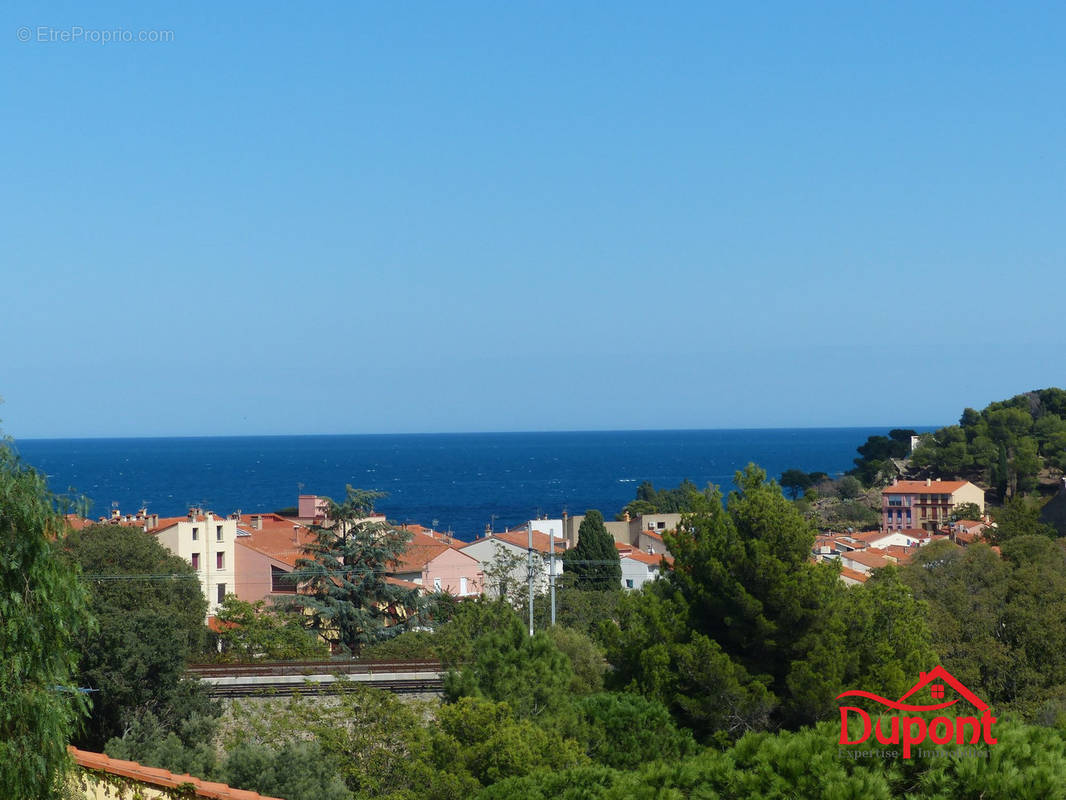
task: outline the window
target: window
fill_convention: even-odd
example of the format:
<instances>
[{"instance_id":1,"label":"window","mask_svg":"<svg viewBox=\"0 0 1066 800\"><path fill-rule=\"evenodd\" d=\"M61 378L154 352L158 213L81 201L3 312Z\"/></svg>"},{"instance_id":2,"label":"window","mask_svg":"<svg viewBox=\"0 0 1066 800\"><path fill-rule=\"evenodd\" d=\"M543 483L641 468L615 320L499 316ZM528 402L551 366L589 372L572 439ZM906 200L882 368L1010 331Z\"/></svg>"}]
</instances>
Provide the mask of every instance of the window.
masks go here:
<instances>
[{"instance_id":1,"label":"window","mask_svg":"<svg viewBox=\"0 0 1066 800\"><path fill-rule=\"evenodd\" d=\"M665 522L661 521L660 520L657 524L657 528L661 530L665 529Z\"/></svg>"},{"instance_id":2,"label":"window","mask_svg":"<svg viewBox=\"0 0 1066 800\"><path fill-rule=\"evenodd\" d=\"M224 553L219 551L216 555L216 569L224 569Z\"/></svg>"},{"instance_id":3,"label":"window","mask_svg":"<svg viewBox=\"0 0 1066 800\"><path fill-rule=\"evenodd\" d=\"M191 556L191 563L194 570L198 570L200 565L199 566L199 561L200 553L193 553Z\"/></svg>"},{"instance_id":4,"label":"window","mask_svg":"<svg viewBox=\"0 0 1066 800\"><path fill-rule=\"evenodd\" d=\"M460 577L460 595L466 595L468 592L467 577Z\"/></svg>"},{"instance_id":5,"label":"window","mask_svg":"<svg viewBox=\"0 0 1066 800\"><path fill-rule=\"evenodd\" d=\"M930 686L931 699L944 699L944 686L939 684Z\"/></svg>"},{"instance_id":6,"label":"window","mask_svg":"<svg viewBox=\"0 0 1066 800\"><path fill-rule=\"evenodd\" d=\"M442 582L441 578L437 577L438 578L434 578L434 591L441 591L442 587Z\"/></svg>"},{"instance_id":7,"label":"window","mask_svg":"<svg viewBox=\"0 0 1066 800\"><path fill-rule=\"evenodd\" d=\"M221 604L224 600L226 595L226 583L221 583L217 585L217 602Z\"/></svg>"},{"instance_id":8,"label":"window","mask_svg":"<svg viewBox=\"0 0 1066 800\"><path fill-rule=\"evenodd\" d=\"M271 568L271 591L275 593L296 593L296 584L290 573L277 567L272 565Z\"/></svg>"},{"instance_id":9,"label":"window","mask_svg":"<svg viewBox=\"0 0 1066 800\"><path fill-rule=\"evenodd\" d=\"M192 541L197 541L198 539L198 527L193 526L191 530Z\"/></svg>"},{"instance_id":10,"label":"window","mask_svg":"<svg viewBox=\"0 0 1066 800\"><path fill-rule=\"evenodd\" d=\"M626 579L625 582L626 588L631 589L635 588L634 587L634 580L632 579Z\"/></svg>"},{"instance_id":11,"label":"window","mask_svg":"<svg viewBox=\"0 0 1066 800\"><path fill-rule=\"evenodd\" d=\"M216 528L216 541L223 542L223 526L219 524Z\"/></svg>"}]
</instances>

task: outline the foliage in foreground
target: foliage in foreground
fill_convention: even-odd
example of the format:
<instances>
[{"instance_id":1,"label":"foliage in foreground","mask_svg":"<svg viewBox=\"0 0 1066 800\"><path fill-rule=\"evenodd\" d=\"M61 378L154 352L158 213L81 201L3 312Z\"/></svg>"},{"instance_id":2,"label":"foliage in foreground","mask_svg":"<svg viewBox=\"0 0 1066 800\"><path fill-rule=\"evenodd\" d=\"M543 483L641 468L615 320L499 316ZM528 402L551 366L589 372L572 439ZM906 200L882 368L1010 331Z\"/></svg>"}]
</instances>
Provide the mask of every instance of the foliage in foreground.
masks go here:
<instances>
[{"instance_id":1,"label":"foliage in foreground","mask_svg":"<svg viewBox=\"0 0 1066 800\"><path fill-rule=\"evenodd\" d=\"M0 441L0 796L29 799L52 797L68 765L66 745L86 705L73 680L77 655L73 644L91 627L86 592L77 581L76 570L56 557L53 544L63 525L42 475L22 465L5 441Z\"/></svg>"},{"instance_id":2,"label":"foliage in foreground","mask_svg":"<svg viewBox=\"0 0 1066 800\"><path fill-rule=\"evenodd\" d=\"M139 718L151 715L148 725L161 724L169 731L179 731L191 715L216 713L197 683L183 677L187 662L203 650L207 604L195 572L185 560L168 552L153 536L137 528L109 525L96 525L68 533L62 542L62 555L67 563L80 567L89 589L91 608L100 625L93 634L79 638L72 648L79 658L78 677L81 686L94 688L92 714L76 740L79 747L99 751L110 738L124 735Z\"/></svg>"},{"instance_id":3,"label":"foliage in foreground","mask_svg":"<svg viewBox=\"0 0 1066 800\"><path fill-rule=\"evenodd\" d=\"M913 681L913 674L936 663L924 610L891 569L862 587L845 588L834 565L810 563L809 556L816 532L761 469L751 466L737 474L737 488L724 504L720 494L696 498L696 512L686 516L682 528L665 539L676 561L665 578L621 599L619 618L606 651L613 667L609 686L654 697L669 707L679 723L692 730L700 740L726 742L748 731L807 725L835 714L835 695L854 685L897 698Z\"/></svg>"},{"instance_id":4,"label":"foliage in foreground","mask_svg":"<svg viewBox=\"0 0 1066 800\"><path fill-rule=\"evenodd\" d=\"M828 722L793 732L748 734L726 751L709 749L683 760L650 762L633 771L621 771L598 765L564 770L541 770L526 776L497 782L478 795L479 800L603 800L760 797L769 800L820 800L824 798L982 798L986 800L1014 798L1066 798L1066 740L1060 730L1007 722L997 723L998 744L982 747L988 758L969 757L964 753L925 757L917 755L909 760L872 756L853 758L838 744L839 726ZM936 746L940 752L954 752L952 747Z\"/></svg>"}]
</instances>

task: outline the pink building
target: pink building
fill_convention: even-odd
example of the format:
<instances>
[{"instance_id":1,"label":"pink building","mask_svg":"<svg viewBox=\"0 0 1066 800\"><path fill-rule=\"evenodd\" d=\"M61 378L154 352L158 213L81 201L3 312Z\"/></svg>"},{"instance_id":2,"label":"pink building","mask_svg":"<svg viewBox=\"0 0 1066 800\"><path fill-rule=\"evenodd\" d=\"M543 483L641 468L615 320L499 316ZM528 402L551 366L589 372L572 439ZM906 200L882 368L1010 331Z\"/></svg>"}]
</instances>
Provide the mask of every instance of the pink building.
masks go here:
<instances>
[{"instance_id":1,"label":"pink building","mask_svg":"<svg viewBox=\"0 0 1066 800\"><path fill-rule=\"evenodd\" d=\"M925 481L896 481L882 491L882 531L901 531L907 529L923 529L927 531L935 531L942 527L946 527L956 506L966 503L972 503L984 512L984 491L968 481L947 481L926 479Z\"/></svg>"},{"instance_id":2,"label":"pink building","mask_svg":"<svg viewBox=\"0 0 1066 800\"><path fill-rule=\"evenodd\" d=\"M443 591L460 597L480 594L482 590L483 576L479 562L474 558L426 534L414 532L403 556L390 567L389 576L419 585L424 592Z\"/></svg>"}]
</instances>

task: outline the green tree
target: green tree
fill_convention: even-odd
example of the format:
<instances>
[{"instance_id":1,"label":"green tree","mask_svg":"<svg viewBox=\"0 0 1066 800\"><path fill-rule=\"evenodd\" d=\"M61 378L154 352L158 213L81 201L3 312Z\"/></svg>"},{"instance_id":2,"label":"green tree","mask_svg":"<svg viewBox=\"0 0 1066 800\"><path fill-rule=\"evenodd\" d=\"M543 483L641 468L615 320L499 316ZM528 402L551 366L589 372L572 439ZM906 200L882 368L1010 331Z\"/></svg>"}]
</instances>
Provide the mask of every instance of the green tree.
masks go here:
<instances>
[{"instance_id":1,"label":"green tree","mask_svg":"<svg viewBox=\"0 0 1066 800\"><path fill-rule=\"evenodd\" d=\"M240 600L234 595L227 595L215 615L218 631L215 635L220 647L220 659L242 662L261 660L272 661L329 658L329 647L305 628L302 619L296 614L267 606L263 600L252 603Z\"/></svg>"},{"instance_id":2,"label":"green tree","mask_svg":"<svg viewBox=\"0 0 1066 800\"><path fill-rule=\"evenodd\" d=\"M1038 499L1021 496L1015 496L1003 506L991 510L993 525L985 531L985 537L993 544L999 544L1021 536L1030 536L1037 535L1053 538L1057 536L1057 530L1052 526L1040 521L1041 504Z\"/></svg>"},{"instance_id":3,"label":"green tree","mask_svg":"<svg viewBox=\"0 0 1066 800\"><path fill-rule=\"evenodd\" d=\"M922 547L900 574L919 599L928 605L934 645L945 668L984 699L1000 709L1008 706L1029 716L1066 683L1066 552L1060 544L1044 536L1022 535L1003 543L1001 557L982 542L963 549L944 541Z\"/></svg>"},{"instance_id":4,"label":"green tree","mask_svg":"<svg viewBox=\"0 0 1066 800\"><path fill-rule=\"evenodd\" d=\"M862 493L862 486L860 481L852 475L843 475L837 483L837 490L841 498L845 500L850 500L858 498Z\"/></svg>"},{"instance_id":5,"label":"green tree","mask_svg":"<svg viewBox=\"0 0 1066 800\"><path fill-rule=\"evenodd\" d=\"M80 567L90 591L90 606L100 625L95 633L79 638L74 647L79 656L78 677L80 685L94 689L92 714L77 739L79 746L99 751L111 737L121 736L140 715L152 713L166 730L179 730L182 721L192 713L217 714L198 681L184 677L189 657L199 657L203 652L207 606L196 573L185 560L166 551L151 534L127 526L95 525L67 533L60 546L66 563Z\"/></svg>"},{"instance_id":6,"label":"green tree","mask_svg":"<svg viewBox=\"0 0 1066 800\"><path fill-rule=\"evenodd\" d=\"M373 504L384 493L355 489L348 485L344 504L330 502L329 526L315 527L315 540L305 547L308 557L297 560L297 568L305 590L289 600L289 606L305 610L310 627L314 632L349 652L358 653L363 646L387 639L413 627L418 621L418 592L389 582L385 576L390 566L404 551L412 534L372 518Z\"/></svg>"},{"instance_id":7,"label":"green tree","mask_svg":"<svg viewBox=\"0 0 1066 800\"><path fill-rule=\"evenodd\" d=\"M980 521L983 516L981 509L976 503L962 503L954 507L951 514L951 521L963 520Z\"/></svg>"},{"instance_id":8,"label":"green tree","mask_svg":"<svg viewBox=\"0 0 1066 800\"><path fill-rule=\"evenodd\" d=\"M564 571L573 573L576 577L576 584L577 589L608 591L621 589L621 572L620 557L613 538L607 530L601 513L597 510L588 510L579 528L577 546L564 552L562 558Z\"/></svg>"},{"instance_id":9,"label":"green tree","mask_svg":"<svg viewBox=\"0 0 1066 800\"><path fill-rule=\"evenodd\" d=\"M33 800L53 797L69 766L66 747L78 720L86 709L86 701L75 681L76 644L91 628L87 597L73 567L56 557L53 543L63 526L43 477L20 462L6 441L0 441L0 658L0 796Z\"/></svg>"},{"instance_id":10,"label":"green tree","mask_svg":"<svg viewBox=\"0 0 1066 800\"><path fill-rule=\"evenodd\" d=\"M816 533L763 471L751 465L736 476L736 489L724 504L720 496L703 502L666 541L676 561L664 580L655 582L621 605L619 625L608 645L611 687L641 692L664 703L681 723L705 740L728 738L777 724L799 725L835 714L834 697L851 682L895 691L900 677L919 664L930 667L934 658L920 605L906 603L906 591L897 583L885 589L845 589L834 565L810 563L809 555ZM867 639L876 640L884 649L876 649Z\"/></svg>"},{"instance_id":11,"label":"green tree","mask_svg":"<svg viewBox=\"0 0 1066 800\"><path fill-rule=\"evenodd\" d=\"M500 628L488 631L475 640L472 659L459 672L451 671L445 677L445 693L448 700L455 701L462 697L479 697L508 704L518 720L554 715L568 706L573 673L569 658L558 649L547 633L537 631L533 637L515 614L504 620Z\"/></svg>"},{"instance_id":12,"label":"green tree","mask_svg":"<svg viewBox=\"0 0 1066 800\"><path fill-rule=\"evenodd\" d=\"M261 744L245 743L236 746L228 753L222 774L225 781L232 786L287 800L350 800L352 795L316 741L306 742L286 742L276 750Z\"/></svg>"},{"instance_id":13,"label":"green tree","mask_svg":"<svg viewBox=\"0 0 1066 800\"><path fill-rule=\"evenodd\" d=\"M633 769L644 763L658 759L676 761L695 752L697 748L690 731L679 729L663 703L633 693L599 693L582 698L577 704L588 752L591 758L604 765L621 769Z\"/></svg>"},{"instance_id":14,"label":"green tree","mask_svg":"<svg viewBox=\"0 0 1066 800\"><path fill-rule=\"evenodd\" d=\"M578 742L571 738L555 736L551 730L528 719L516 719L508 703L474 697L463 697L456 702L442 706L437 715L437 723L441 734L434 743L439 768L453 770L457 764L485 786L510 777L526 775L539 768L562 768L571 767L587 761Z\"/></svg>"},{"instance_id":15,"label":"green tree","mask_svg":"<svg viewBox=\"0 0 1066 800\"><path fill-rule=\"evenodd\" d=\"M796 500L800 493L804 492L813 485L813 482L807 473L797 469L788 469L782 473L779 482L780 486L789 491L792 500Z\"/></svg>"}]
</instances>

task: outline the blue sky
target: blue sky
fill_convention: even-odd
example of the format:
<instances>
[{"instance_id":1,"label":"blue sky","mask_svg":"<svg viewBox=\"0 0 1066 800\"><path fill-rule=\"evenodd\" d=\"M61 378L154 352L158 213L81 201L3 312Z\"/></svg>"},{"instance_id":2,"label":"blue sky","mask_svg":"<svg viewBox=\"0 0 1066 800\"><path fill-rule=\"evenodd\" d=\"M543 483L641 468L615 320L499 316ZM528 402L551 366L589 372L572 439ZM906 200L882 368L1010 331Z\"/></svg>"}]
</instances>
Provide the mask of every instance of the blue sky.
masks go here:
<instances>
[{"instance_id":1,"label":"blue sky","mask_svg":"<svg viewBox=\"0 0 1066 800\"><path fill-rule=\"evenodd\" d=\"M0 145L0 288L0 418L15 437L941 424L954 420L963 408L1064 381L1064 274L1066 13L1061 4L901 3L870 9L853 4L288 3L154 4L101 2L94 5L9 3L0 11ZM85 41L115 31L173 31L169 43Z\"/></svg>"}]
</instances>

